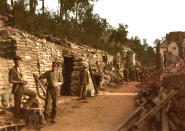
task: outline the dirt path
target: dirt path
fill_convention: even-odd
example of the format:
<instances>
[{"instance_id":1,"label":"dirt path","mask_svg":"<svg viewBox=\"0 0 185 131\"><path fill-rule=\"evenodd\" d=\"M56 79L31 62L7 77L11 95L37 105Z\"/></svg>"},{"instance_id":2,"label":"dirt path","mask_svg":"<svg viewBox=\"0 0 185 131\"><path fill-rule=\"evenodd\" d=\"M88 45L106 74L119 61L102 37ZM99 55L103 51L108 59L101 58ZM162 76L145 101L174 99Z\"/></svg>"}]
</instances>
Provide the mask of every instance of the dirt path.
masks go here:
<instances>
[{"instance_id":1,"label":"dirt path","mask_svg":"<svg viewBox=\"0 0 185 131\"><path fill-rule=\"evenodd\" d=\"M117 126L122 122L134 111L135 107L134 101L134 97L139 89L135 88L136 83L131 83L127 84L123 84L120 88L116 87L107 89L106 91L100 92L99 96L90 98L91 99L87 99L87 102L76 100L76 97L70 98L66 97L62 98L64 102L64 100L68 100L71 102L66 102L61 104L60 107L59 112L57 116L57 123L55 124L51 124L47 125L40 130L43 131L114 131Z\"/></svg>"}]
</instances>

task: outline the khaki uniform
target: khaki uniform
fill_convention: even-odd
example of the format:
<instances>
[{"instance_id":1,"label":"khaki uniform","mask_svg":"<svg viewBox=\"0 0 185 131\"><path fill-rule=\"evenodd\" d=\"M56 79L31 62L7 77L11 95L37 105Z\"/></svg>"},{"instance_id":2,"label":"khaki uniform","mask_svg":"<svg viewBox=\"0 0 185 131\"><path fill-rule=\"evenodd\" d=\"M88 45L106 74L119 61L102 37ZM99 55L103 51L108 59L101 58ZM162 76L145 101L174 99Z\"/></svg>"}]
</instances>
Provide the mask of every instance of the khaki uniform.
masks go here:
<instances>
[{"instance_id":1,"label":"khaki uniform","mask_svg":"<svg viewBox=\"0 0 185 131\"><path fill-rule=\"evenodd\" d=\"M56 117L57 109L57 105L58 99L60 95L60 89L59 85L58 87L53 85L54 83L59 82L63 82L62 76L60 72L56 71L48 71L46 72L40 77L48 79L47 80L47 91L45 105L45 112L44 112L46 117L48 117L50 112L51 106L52 108L52 118L55 118Z\"/></svg>"},{"instance_id":2,"label":"khaki uniform","mask_svg":"<svg viewBox=\"0 0 185 131\"><path fill-rule=\"evenodd\" d=\"M36 97L36 93L26 88L22 85L18 84L13 84L12 91L12 92L14 95L14 116L16 117L20 114L21 104L21 100L23 95L25 95L29 96L29 100L27 102L28 105L33 102L34 98ZM19 72L16 67L14 67L10 69L9 72L9 81L15 80L16 81L22 81L22 75L21 71Z\"/></svg>"},{"instance_id":3,"label":"khaki uniform","mask_svg":"<svg viewBox=\"0 0 185 131\"><path fill-rule=\"evenodd\" d=\"M80 88L81 86L80 98L85 99L87 95L86 94L86 87L89 83L89 81L88 72L86 70L82 70L80 74Z\"/></svg>"},{"instance_id":4,"label":"khaki uniform","mask_svg":"<svg viewBox=\"0 0 185 131\"><path fill-rule=\"evenodd\" d=\"M138 83L140 80L140 75L139 77L140 71L140 70L136 68L135 71L135 79Z\"/></svg>"},{"instance_id":5,"label":"khaki uniform","mask_svg":"<svg viewBox=\"0 0 185 131\"><path fill-rule=\"evenodd\" d=\"M129 81L128 77L129 77L128 69L124 69L123 71L123 75L125 82L128 82Z\"/></svg>"}]
</instances>

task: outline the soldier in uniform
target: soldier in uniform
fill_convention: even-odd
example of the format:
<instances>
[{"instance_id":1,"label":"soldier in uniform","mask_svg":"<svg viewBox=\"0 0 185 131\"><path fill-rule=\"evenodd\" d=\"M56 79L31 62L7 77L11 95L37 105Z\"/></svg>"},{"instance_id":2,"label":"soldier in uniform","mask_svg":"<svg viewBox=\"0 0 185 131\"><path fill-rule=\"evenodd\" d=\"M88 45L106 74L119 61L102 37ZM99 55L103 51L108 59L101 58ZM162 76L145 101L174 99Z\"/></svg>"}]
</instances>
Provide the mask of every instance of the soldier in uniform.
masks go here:
<instances>
[{"instance_id":1,"label":"soldier in uniform","mask_svg":"<svg viewBox=\"0 0 185 131\"><path fill-rule=\"evenodd\" d=\"M22 60L19 56L17 56L13 59L14 61L15 66L10 69L9 72L9 82L13 84L12 91L12 92L14 95L14 117L18 117L20 115L21 103L22 96L25 95L29 96L29 98L27 102L27 105L30 105L36 97L37 96L36 93L26 88L25 86L28 82L23 80L21 71L20 66L20 64Z\"/></svg>"},{"instance_id":2,"label":"soldier in uniform","mask_svg":"<svg viewBox=\"0 0 185 131\"><path fill-rule=\"evenodd\" d=\"M52 107L51 117L51 121L52 123L56 123L57 104L59 95L60 95L60 86L61 86L63 81L62 76L62 75L58 70L59 64L57 62L53 62L52 65L52 70L46 72L42 75L41 76L41 81L44 78L46 78L47 84L46 82L47 88L46 98L45 105L45 109L44 113L46 121L48 122L49 118L49 115L51 107Z\"/></svg>"},{"instance_id":3,"label":"soldier in uniform","mask_svg":"<svg viewBox=\"0 0 185 131\"><path fill-rule=\"evenodd\" d=\"M87 97L86 92L86 87L89 83L89 79L87 70L85 66L84 65L80 73L80 88L81 86L80 97L82 99L86 99L86 95Z\"/></svg>"},{"instance_id":4,"label":"soldier in uniform","mask_svg":"<svg viewBox=\"0 0 185 131\"><path fill-rule=\"evenodd\" d=\"M135 70L135 81L139 82L140 80L140 76L139 78L140 71L138 67L136 67Z\"/></svg>"},{"instance_id":5,"label":"soldier in uniform","mask_svg":"<svg viewBox=\"0 0 185 131\"><path fill-rule=\"evenodd\" d=\"M130 67L129 70L129 78L130 82L134 81L134 72L133 67Z\"/></svg>"},{"instance_id":6,"label":"soldier in uniform","mask_svg":"<svg viewBox=\"0 0 185 131\"><path fill-rule=\"evenodd\" d=\"M142 69L140 69L139 72L139 78L142 83L144 77Z\"/></svg>"},{"instance_id":7,"label":"soldier in uniform","mask_svg":"<svg viewBox=\"0 0 185 131\"><path fill-rule=\"evenodd\" d=\"M128 82L128 69L125 68L123 71L123 74L125 82Z\"/></svg>"},{"instance_id":8,"label":"soldier in uniform","mask_svg":"<svg viewBox=\"0 0 185 131\"><path fill-rule=\"evenodd\" d=\"M167 54L165 50L164 52L164 57L163 55L164 59L164 63L163 64L165 69L167 66Z\"/></svg>"}]
</instances>

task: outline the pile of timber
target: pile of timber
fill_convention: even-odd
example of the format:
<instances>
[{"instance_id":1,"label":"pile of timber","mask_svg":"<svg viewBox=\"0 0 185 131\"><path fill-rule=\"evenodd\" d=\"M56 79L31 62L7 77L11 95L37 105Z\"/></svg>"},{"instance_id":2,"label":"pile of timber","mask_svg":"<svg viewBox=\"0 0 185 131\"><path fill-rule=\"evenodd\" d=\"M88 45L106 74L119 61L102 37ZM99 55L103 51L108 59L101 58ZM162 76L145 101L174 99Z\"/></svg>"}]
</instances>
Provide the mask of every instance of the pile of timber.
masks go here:
<instances>
[{"instance_id":1,"label":"pile of timber","mask_svg":"<svg viewBox=\"0 0 185 131\"><path fill-rule=\"evenodd\" d=\"M27 124L22 120L21 119L17 120L14 119L13 114L12 112L8 111L5 109L0 109L0 131L17 131L19 130Z\"/></svg>"},{"instance_id":2,"label":"pile of timber","mask_svg":"<svg viewBox=\"0 0 185 131\"><path fill-rule=\"evenodd\" d=\"M180 61L162 70L158 70L149 75L144 81L144 82L139 85L142 90L143 91L139 92L136 98L136 102L138 106L137 113L135 112L120 126L119 130L131 131L135 130L148 131L148 130L157 131L161 130L162 131L181 131L185 130L185 113L184 115L185 107L185 59L181 59Z\"/></svg>"}]
</instances>

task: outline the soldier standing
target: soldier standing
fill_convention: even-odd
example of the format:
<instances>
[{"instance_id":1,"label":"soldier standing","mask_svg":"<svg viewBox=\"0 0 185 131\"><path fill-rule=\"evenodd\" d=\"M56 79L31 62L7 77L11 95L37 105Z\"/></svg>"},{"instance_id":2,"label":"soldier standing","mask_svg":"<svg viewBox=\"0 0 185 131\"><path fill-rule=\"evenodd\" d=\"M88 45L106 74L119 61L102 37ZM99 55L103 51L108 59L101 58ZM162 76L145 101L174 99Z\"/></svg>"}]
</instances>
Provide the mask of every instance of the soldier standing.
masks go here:
<instances>
[{"instance_id":1,"label":"soldier standing","mask_svg":"<svg viewBox=\"0 0 185 131\"><path fill-rule=\"evenodd\" d=\"M163 55L164 59L164 63L163 64L165 69L167 66L167 54L165 50L164 52L164 57Z\"/></svg>"},{"instance_id":2,"label":"soldier standing","mask_svg":"<svg viewBox=\"0 0 185 131\"><path fill-rule=\"evenodd\" d=\"M128 82L128 72L126 68L123 70L123 74L125 82Z\"/></svg>"},{"instance_id":3,"label":"soldier standing","mask_svg":"<svg viewBox=\"0 0 185 131\"><path fill-rule=\"evenodd\" d=\"M46 86L47 84L47 89L45 105L45 109L44 113L46 121L48 122L49 118L49 117L50 109L52 105L51 120L52 123L56 123L57 104L59 95L60 95L60 86L61 86L63 81L61 73L58 70L59 64L57 62L53 62L52 65L52 70L46 72L40 77L41 79L46 78L47 81ZM51 101L52 103L52 104L51 106Z\"/></svg>"},{"instance_id":4,"label":"soldier standing","mask_svg":"<svg viewBox=\"0 0 185 131\"><path fill-rule=\"evenodd\" d=\"M80 97L82 99L86 99L86 95L87 97L86 92L86 87L89 83L89 79L87 70L85 66L84 65L80 73L80 88L81 86Z\"/></svg>"},{"instance_id":5,"label":"soldier standing","mask_svg":"<svg viewBox=\"0 0 185 131\"><path fill-rule=\"evenodd\" d=\"M135 70L135 79L138 83L140 80L140 76L139 78L140 71L138 67L136 67Z\"/></svg>"},{"instance_id":6,"label":"soldier standing","mask_svg":"<svg viewBox=\"0 0 185 131\"><path fill-rule=\"evenodd\" d=\"M25 95L29 96L29 98L27 102L27 106L28 105L33 102L34 98L36 98L36 93L26 88L25 89L25 85L29 82L23 80L22 75L21 69L20 68L20 64L22 60L19 56L17 56L13 59L14 61L15 66L10 69L9 72L9 82L13 84L12 91L12 92L14 95L14 117L18 117L20 115L21 103L22 96Z\"/></svg>"}]
</instances>

